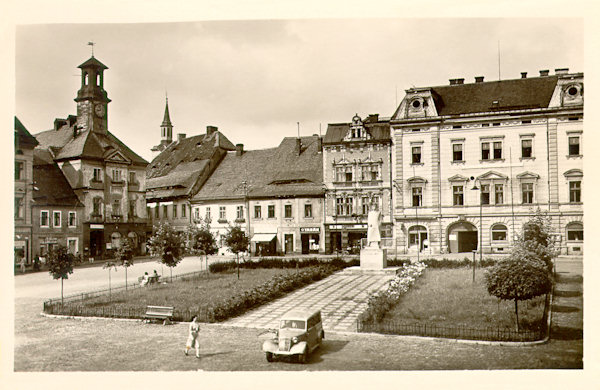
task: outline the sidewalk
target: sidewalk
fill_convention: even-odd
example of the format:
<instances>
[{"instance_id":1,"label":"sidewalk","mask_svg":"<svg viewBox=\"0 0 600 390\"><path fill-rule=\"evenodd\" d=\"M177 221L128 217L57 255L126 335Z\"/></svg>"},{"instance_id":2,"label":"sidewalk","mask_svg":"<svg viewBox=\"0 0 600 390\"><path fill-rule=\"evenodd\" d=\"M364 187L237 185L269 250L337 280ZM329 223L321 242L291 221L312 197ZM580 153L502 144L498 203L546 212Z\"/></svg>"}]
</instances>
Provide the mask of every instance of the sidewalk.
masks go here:
<instances>
[{"instance_id":1,"label":"sidewalk","mask_svg":"<svg viewBox=\"0 0 600 390\"><path fill-rule=\"evenodd\" d=\"M339 272L327 278L300 289L282 298L260 307L243 315L225 322L224 325L257 328L273 329L278 328L278 321L283 314L293 309L320 309L323 317L323 326L326 331L356 331L356 321L358 317L367 307L367 299L370 293L386 288L389 280L395 275L354 274Z\"/></svg>"},{"instance_id":2,"label":"sidewalk","mask_svg":"<svg viewBox=\"0 0 600 390\"><path fill-rule=\"evenodd\" d=\"M583 262L575 259L560 258L556 263L556 281L551 308L552 312L552 317L550 338L557 340L583 340Z\"/></svg>"}]
</instances>

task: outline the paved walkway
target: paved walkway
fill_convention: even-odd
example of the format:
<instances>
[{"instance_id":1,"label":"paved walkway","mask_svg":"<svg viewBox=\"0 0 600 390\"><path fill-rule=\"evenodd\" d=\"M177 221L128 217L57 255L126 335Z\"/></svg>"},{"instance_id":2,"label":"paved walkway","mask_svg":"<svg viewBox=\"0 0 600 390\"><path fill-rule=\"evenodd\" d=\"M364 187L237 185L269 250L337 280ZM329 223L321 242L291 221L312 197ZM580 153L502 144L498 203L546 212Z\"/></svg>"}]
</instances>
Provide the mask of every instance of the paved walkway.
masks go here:
<instances>
[{"instance_id":1,"label":"paved walkway","mask_svg":"<svg viewBox=\"0 0 600 390\"><path fill-rule=\"evenodd\" d=\"M556 263L556 285L554 291L552 306L551 338L557 340L583 340L583 260L559 259Z\"/></svg>"},{"instance_id":2,"label":"paved walkway","mask_svg":"<svg viewBox=\"0 0 600 390\"><path fill-rule=\"evenodd\" d=\"M322 280L300 289L282 298L260 307L245 314L225 322L225 325L255 328L278 328L278 321L283 314L293 309L321 309L324 329L334 331L356 331L356 321L358 317L367 307L367 299L370 293L386 288L389 280L393 278L393 274L380 275L368 274L353 274L342 271Z\"/></svg>"}]
</instances>

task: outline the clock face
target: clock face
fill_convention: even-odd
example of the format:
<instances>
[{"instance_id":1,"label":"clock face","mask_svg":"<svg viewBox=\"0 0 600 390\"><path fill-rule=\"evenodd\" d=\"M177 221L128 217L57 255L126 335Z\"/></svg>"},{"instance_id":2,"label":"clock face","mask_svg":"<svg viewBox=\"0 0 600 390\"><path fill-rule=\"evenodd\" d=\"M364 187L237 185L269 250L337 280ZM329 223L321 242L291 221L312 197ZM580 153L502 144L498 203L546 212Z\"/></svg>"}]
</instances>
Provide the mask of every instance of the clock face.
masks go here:
<instances>
[{"instance_id":1,"label":"clock face","mask_svg":"<svg viewBox=\"0 0 600 390\"><path fill-rule=\"evenodd\" d=\"M99 104L97 105L96 105L94 109L97 116L99 117L103 117L105 113L105 110L103 105Z\"/></svg>"}]
</instances>

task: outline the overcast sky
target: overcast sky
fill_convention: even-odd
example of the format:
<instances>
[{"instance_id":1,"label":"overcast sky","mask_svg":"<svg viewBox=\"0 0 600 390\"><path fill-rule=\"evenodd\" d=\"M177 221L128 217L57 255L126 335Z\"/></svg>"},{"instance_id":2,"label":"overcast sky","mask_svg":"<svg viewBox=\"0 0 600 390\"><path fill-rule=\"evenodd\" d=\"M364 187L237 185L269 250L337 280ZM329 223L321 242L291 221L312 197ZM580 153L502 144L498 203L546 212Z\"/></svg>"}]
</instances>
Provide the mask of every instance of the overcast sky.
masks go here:
<instances>
[{"instance_id":1,"label":"overcast sky","mask_svg":"<svg viewBox=\"0 0 600 390\"><path fill-rule=\"evenodd\" d=\"M531 76L539 76L539 70L567 67L572 71L583 71L583 23L581 19L471 18L467 19L387 18L383 19L329 19L237 21L205 21L178 23L83 24L21 25L16 28L16 114L32 134L51 129L54 118L76 113L75 95L80 85L78 66L92 56L88 41L95 41L94 56L110 68L105 73L105 88L111 101L109 105L109 130L139 154L150 161L150 148L159 142L167 91L174 134L185 133L189 136L204 133L207 125L217 126L233 143L243 143L247 149L277 146L283 137L296 135L299 121L301 135L325 133L328 123L349 121L356 112L362 117L374 113L390 117L408 87L448 84L448 79L464 77L466 82L473 82L475 76L485 76L485 80L499 80L499 54L501 79L518 78L524 70Z\"/></svg>"}]
</instances>

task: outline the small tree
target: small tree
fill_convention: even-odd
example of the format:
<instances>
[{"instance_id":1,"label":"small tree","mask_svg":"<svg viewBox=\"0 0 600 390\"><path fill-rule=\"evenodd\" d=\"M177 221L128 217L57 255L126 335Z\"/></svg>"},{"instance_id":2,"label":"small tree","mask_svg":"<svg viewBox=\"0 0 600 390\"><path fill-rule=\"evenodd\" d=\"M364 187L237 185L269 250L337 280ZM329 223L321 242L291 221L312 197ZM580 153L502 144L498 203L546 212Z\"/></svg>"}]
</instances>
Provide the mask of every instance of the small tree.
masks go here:
<instances>
[{"instance_id":1,"label":"small tree","mask_svg":"<svg viewBox=\"0 0 600 390\"><path fill-rule=\"evenodd\" d=\"M207 256L217 253L218 249L215 238L210 231L210 219L202 220L199 221L200 227L195 224L190 224L188 228L188 239L187 246L189 252L195 255L205 255L205 260L206 269L208 272L207 261Z\"/></svg>"},{"instance_id":2,"label":"small tree","mask_svg":"<svg viewBox=\"0 0 600 390\"><path fill-rule=\"evenodd\" d=\"M47 264L50 273L54 279L61 279L61 305L63 302L63 285L64 279L68 279L68 275L73 273L73 268L77 261L77 258L73 254L69 253L65 246L60 245L52 249L48 255Z\"/></svg>"},{"instance_id":3,"label":"small tree","mask_svg":"<svg viewBox=\"0 0 600 390\"><path fill-rule=\"evenodd\" d=\"M239 280L239 253L247 250L249 243L248 237L246 235L239 225L236 225L228 228L225 237L225 244L229 247L230 251L236 255L237 269L237 276Z\"/></svg>"},{"instance_id":4,"label":"small tree","mask_svg":"<svg viewBox=\"0 0 600 390\"><path fill-rule=\"evenodd\" d=\"M161 262L170 268L171 278L172 281L172 268L176 266L180 262L183 257L185 246L185 241L184 237L174 230L168 223L164 223L159 225L159 226L152 236L148 239L148 244L151 255L155 257L159 257Z\"/></svg>"},{"instance_id":5,"label":"small tree","mask_svg":"<svg viewBox=\"0 0 600 390\"><path fill-rule=\"evenodd\" d=\"M109 301L111 301L112 300L111 295L111 271L114 267L115 272L117 270L117 266L116 262L111 261L107 261L103 267L104 269L108 269L109 273Z\"/></svg>"},{"instance_id":6,"label":"small tree","mask_svg":"<svg viewBox=\"0 0 600 390\"><path fill-rule=\"evenodd\" d=\"M115 252L115 259L118 265L122 265L125 269L125 277L126 281L125 286L127 291L127 273L128 267L133 265L134 246L132 240L128 238L124 238L121 242L121 244Z\"/></svg>"},{"instance_id":7,"label":"small tree","mask_svg":"<svg viewBox=\"0 0 600 390\"><path fill-rule=\"evenodd\" d=\"M525 261L511 256L510 258L495 265L491 270L486 273L487 288L489 293L503 300L513 300L515 304L516 328L519 332L518 301L528 300L541 295L546 294L552 289L552 280L550 275L546 268L542 266L540 262Z\"/></svg>"}]
</instances>

